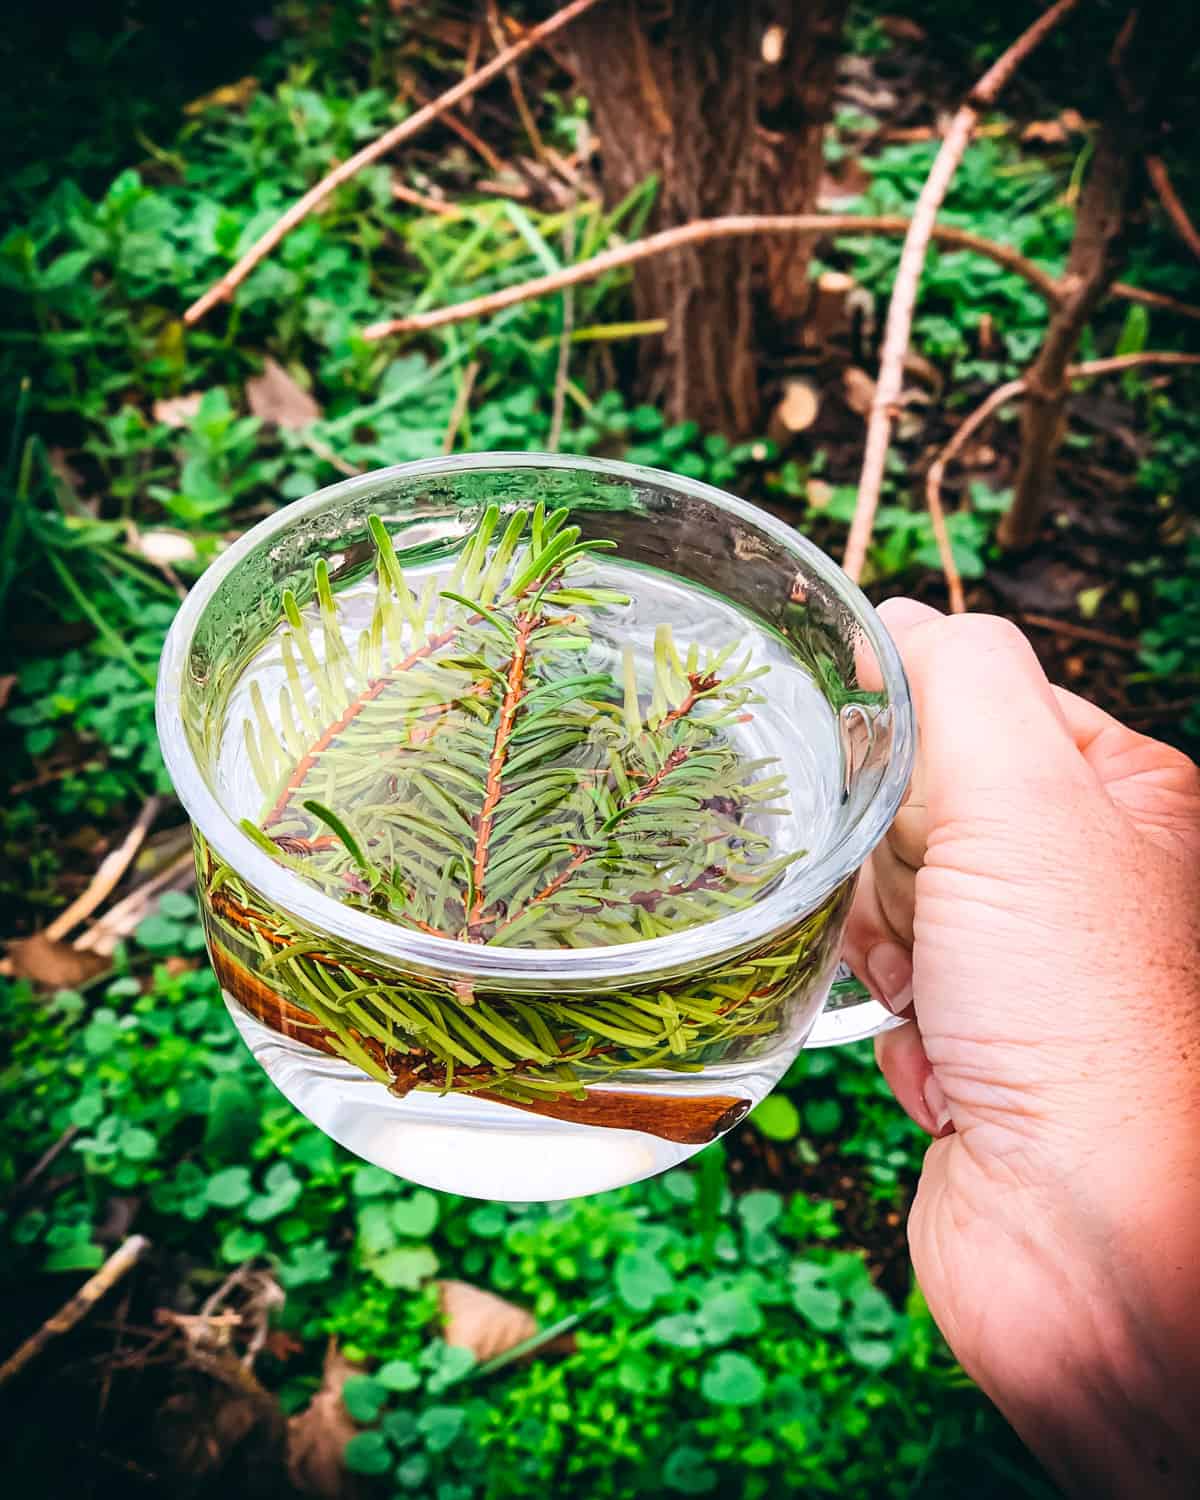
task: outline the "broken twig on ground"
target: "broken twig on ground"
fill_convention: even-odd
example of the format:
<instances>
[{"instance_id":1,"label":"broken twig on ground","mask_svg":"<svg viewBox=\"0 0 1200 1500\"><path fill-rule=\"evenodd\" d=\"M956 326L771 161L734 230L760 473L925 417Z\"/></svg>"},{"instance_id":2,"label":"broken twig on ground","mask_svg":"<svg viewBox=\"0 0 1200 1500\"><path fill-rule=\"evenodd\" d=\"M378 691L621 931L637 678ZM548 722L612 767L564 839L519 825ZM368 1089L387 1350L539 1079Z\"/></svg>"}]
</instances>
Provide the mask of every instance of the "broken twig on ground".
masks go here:
<instances>
[{"instance_id":1,"label":"broken twig on ground","mask_svg":"<svg viewBox=\"0 0 1200 1500\"><path fill-rule=\"evenodd\" d=\"M524 36L424 107L337 166L292 205L219 280L184 312L184 323L197 324L218 302L228 299L259 262L264 259L285 236L336 189L363 168L423 130L446 111L481 88L522 57L591 8L598 0L573 0L543 22L529 29Z\"/></svg>"},{"instance_id":2,"label":"broken twig on ground","mask_svg":"<svg viewBox=\"0 0 1200 1500\"><path fill-rule=\"evenodd\" d=\"M905 239L889 305L877 384L868 422L856 507L843 559L843 569L855 582L860 577L873 531L894 418L900 395L918 287L941 204L982 112L993 104L1020 64L1077 4L1079 0L1058 0L1019 37L984 74L952 120L919 195Z\"/></svg>"},{"instance_id":3,"label":"broken twig on ground","mask_svg":"<svg viewBox=\"0 0 1200 1500\"><path fill-rule=\"evenodd\" d=\"M998 387L963 420L936 457L926 476L926 499L947 584L952 612L962 612L965 608L961 582L946 531L941 489L947 464L961 452L969 438L1002 407L1026 392L1026 380L1022 376ZM1178 366L1200 365L1200 354L1172 351L1142 351L1079 363L1068 368L1068 380L1088 379L1147 365Z\"/></svg>"},{"instance_id":4,"label":"broken twig on ground","mask_svg":"<svg viewBox=\"0 0 1200 1500\"><path fill-rule=\"evenodd\" d=\"M118 884L136 855L161 808L163 799L153 795L147 801L122 843L102 860L91 881L83 893L44 929L44 937L58 942L89 916L107 897Z\"/></svg>"},{"instance_id":5,"label":"broken twig on ground","mask_svg":"<svg viewBox=\"0 0 1200 1500\"><path fill-rule=\"evenodd\" d=\"M81 1288L0 1366L0 1387L16 1376L39 1355L54 1338L70 1331L87 1315L95 1304L130 1271L149 1247L150 1241L141 1235L132 1235L122 1244Z\"/></svg>"},{"instance_id":6,"label":"broken twig on ground","mask_svg":"<svg viewBox=\"0 0 1200 1500\"><path fill-rule=\"evenodd\" d=\"M368 341L431 329L500 311L510 306L596 279L611 271L688 246L724 238L751 237L767 234L809 234L815 237L831 233L905 235L912 221L902 216L862 216L846 214L815 214L811 215L733 215L696 220L605 251L589 259L500 291L429 311L369 325L361 333ZM1023 277L1052 303L1058 300L1059 287L1053 275L1011 248L954 226L935 226L932 237L942 245L979 252Z\"/></svg>"}]
</instances>

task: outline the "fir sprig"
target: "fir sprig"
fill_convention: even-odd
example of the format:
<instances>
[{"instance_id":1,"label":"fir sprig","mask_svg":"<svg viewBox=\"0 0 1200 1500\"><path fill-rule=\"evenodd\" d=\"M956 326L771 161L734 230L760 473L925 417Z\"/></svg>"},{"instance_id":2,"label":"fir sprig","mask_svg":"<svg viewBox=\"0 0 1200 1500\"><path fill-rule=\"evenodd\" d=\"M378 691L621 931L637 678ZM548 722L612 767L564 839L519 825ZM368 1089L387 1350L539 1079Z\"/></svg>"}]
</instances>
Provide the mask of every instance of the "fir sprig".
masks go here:
<instances>
[{"instance_id":1,"label":"fir sprig","mask_svg":"<svg viewBox=\"0 0 1200 1500\"><path fill-rule=\"evenodd\" d=\"M681 649L666 625L655 631L652 664L641 674L632 648L613 657L626 597L598 581L591 557L607 544L584 541L565 513L538 508L507 517L489 507L449 570L408 577L383 522L372 516L376 591L369 622L354 633L338 608L324 563L317 564L308 605L287 594L279 648L284 680L272 712L253 685L244 741L265 802L260 821L245 830L279 862L343 902L420 931L473 944L571 948L639 942L712 920L757 899L799 853L775 851L769 829L785 806L786 784L771 762L744 759L732 732L758 702L750 657L692 642ZM716 974L661 987L570 998L486 993L465 982L401 981L303 930L208 855L206 871L214 950L225 981L260 1019L345 1057L400 1093L414 1087L483 1092L529 1106L630 1069L689 1069L778 1027L785 999L826 959L824 936L844 890L774 946Z\"/></svg>"},{"instance_id":2,"label":"fir sprig","mask_svg":"<svg viewBox=\"0 0 1200 1500\"><path fill-rule=\"evenodd\" d=\"M281 651L286 675L273 724L260 693L245 729L250 758L269 802L261 824L291 866L303 855L306 876L343 900L361 900L394 921L470 942L550 946L638 941L710 919L745 903L782 868L763 829L784 789L781 779L739 757L727 729L750 711L757 671L733 661L734 646L711 652L693 643L682 657L667 626L657 630L650 691L641 688L633 655L627 650L620 675L586 664L595 647L592 616L628 602L613 590L590 586L581 566L603 543L583 542L564 512L514 512L495 545L501 513L487 510L447 578L432 576L417 587L407 578L381 521L369 522L377 554L377 591L372 618L352 646L337 613L323 564L317 565L313 604L304 613L289 595ZM362 835L350 844L329 819L303 816L318 792L321 804L349 808ZM292 663L308 665L308 691Z\"/></svg>"}]
</instances>

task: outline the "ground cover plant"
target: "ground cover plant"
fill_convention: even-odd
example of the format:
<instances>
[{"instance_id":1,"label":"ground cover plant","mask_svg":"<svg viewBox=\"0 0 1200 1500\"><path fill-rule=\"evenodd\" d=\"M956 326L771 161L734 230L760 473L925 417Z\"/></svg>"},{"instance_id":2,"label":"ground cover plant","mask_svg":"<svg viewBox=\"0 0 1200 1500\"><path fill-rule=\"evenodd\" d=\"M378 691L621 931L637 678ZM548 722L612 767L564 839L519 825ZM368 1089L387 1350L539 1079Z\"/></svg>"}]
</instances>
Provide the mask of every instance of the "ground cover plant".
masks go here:
<instances>
[{"instance_id":1,"label":"ground cover plant","mask_svg":"<svg viewBox=\"0 0 1200 1500\"><path fill-rule=\"evenodd\" d=\"M354 1161L282 1102L233 1034L206 960L179 809L170 802L151 717L157 653L181 592L245 525L346 472L456 450L554 446L657 465L754 497L838 552L854 511L863 404L899 245L849 232L821 242L811 271L853 281L850 312L791 365L773 350L758 429L724 437L639 391L634 352L659 334L621 273L410 339L366 340L371 323L512 286L641 236L655 207L654 181L604 204L594 186L594 121L584 96L550 57L534 59L537 151L504 79L458 121L497 161L445 125L353 178L252 273L233 304L191 328L179 316L315 179L462 72L471 8L287 4L223 49L189 48L187 30L78 21L68 50L94 69L92 128L67 131L89 68L63 69L38 101L12 94L6 141L36 112L44 144L7 177L0 257L0 385L6 390L0 600L13 657L0 682L9 795L0 809L0 883L10 923L2 1028L3 1360L132 1234L150 1242L129 1276L1 1390L14 1494L331 1494L468 1496L701 1494L1048 1495L1053 1492L949 1356L910 1280L902 1229L923 1140L893 1105L866 1047L801 1056L779 1088L729 1140L661 1179L593 1199L538 1206L484 1204L423 1191ZM1196 490L1200 459L1189 372L1128 369L1073 397L1057 501L1041 547L1014 559L994 539L1018 472L1012 413L979 432L945 480L950 538L971 607L999 609L1025 622L1053 675L1155 734L1197 745ZM1045 330L1046 304L1013 272L947 246L930 251L914 326L913 358L865 577L875 594L905 590L945 604L936 539L915 477L993 386L1022 374ZM997 43L990 23L937 25L937 5L911 12L936 47L869 9L853 16L823 167L839 210L907 212L933 160L935 110L976 74L974 46ZM943 218L1061 270L1092 148L1091 109L1054 52L966 151ZM1161 308L1112 301L1087 324L1082 358L1195 347L1194 324ZM1125 277L1186 302L1200 302L1200 276L1160 210L1146 211ZM792 377L816 391L812 420L795 432L770 418ZM140 834L97 905L65 918L140 820ZM123 37L139 105L118 115L102 85L123 67ZM501 1299L472 1327L449 1288L466 1285ZM175 85L157 63L193 53Z\"/></svg>"}]
</instances>

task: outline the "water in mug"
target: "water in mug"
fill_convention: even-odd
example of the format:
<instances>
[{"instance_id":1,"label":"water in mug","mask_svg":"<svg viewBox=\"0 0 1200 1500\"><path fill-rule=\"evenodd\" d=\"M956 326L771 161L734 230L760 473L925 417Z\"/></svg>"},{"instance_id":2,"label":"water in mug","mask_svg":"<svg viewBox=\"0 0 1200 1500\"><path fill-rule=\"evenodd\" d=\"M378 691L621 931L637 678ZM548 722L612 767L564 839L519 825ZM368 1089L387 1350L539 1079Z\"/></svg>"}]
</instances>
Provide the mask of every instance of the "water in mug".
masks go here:
<instances>
[{"instance_id":1,"label":"water in mug","mask_svg":"<svg viewBox=\"0 0 1200 1500\"><path fill-rule=\"evenodd\" d=\"M776 1083L825 996L848 892L843 887L793 930L731 963L647 982L619 978L571 992L569 950L635 945L718 920L767 896L835 836L844 773L837 716L815 674L783 636L716 595L653 569L580 548L574 530L540 512L507 521L492 512L458 545L408 557L375 521L376 567L336 592L319 564L308 603L287 597L279 623L245 666L228 699L214 787L226 811L303 884L395 926L494 949L563 949L565 979L510 985L387 966L295 922L202 847L202 880L212 957L240 1032L284 1094L333 1137L376 1164L438 1188L509 1200L562 1198L635 1180L681 1161L744 1114Z\"/></svg>"}]
</instances>

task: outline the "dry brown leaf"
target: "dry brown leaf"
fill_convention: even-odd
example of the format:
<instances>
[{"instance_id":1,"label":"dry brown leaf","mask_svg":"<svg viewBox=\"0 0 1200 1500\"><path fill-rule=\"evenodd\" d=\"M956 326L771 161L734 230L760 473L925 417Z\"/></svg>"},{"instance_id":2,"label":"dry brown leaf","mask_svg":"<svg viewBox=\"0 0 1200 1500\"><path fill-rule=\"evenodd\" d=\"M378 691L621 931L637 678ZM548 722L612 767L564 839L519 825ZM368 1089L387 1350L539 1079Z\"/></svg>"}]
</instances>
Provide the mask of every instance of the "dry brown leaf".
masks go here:
<instances>
[{"instance_id":1,"label":"dry brown leaf","mask_svg":"<svg viewBox=\"0 0 1200 1500\"><path fill-rule=\"evenodd\" d=\"M878 17L877 22L880 30L892 40L919 43L925 41L927 34L926 30L915 21L901 15L885 14Z\"/></svg>"},{"instance_id":2,"label":"dry brown leaf","mask_svg":"<svg viewBox=\"0 0 1200 1500\"><path fill-rule=\"evenodd\" d=\"M7 705L13 689L19 680L15 674L0 675L0 710L4 709Z\"/></svg>"},{"instance_id":3,"label":"dry brown leaf","mask_svg":"<svg viewBox=\"0 0 1200 1500\"><path fill-rule=\"evenodd\" d=\"M197 550L193 540L184 533L170 530L154 530L145 532L134 532L130 539L131 547L157 567L166 567L194 561L197 556Z\"/></svg>"},{"instance_id":4,"label":"dry brown leaf","mask_svg":"<svg viewBox=\"0 0 1200 1500\"><path fill-rule=\"evenodd\" d=\"M1077 110L1066 109L1053 119L1032 122L1023 129L1020 140L1025 143L1038 143L1050 145L1064 144L1071 136L1085 133L1087 129L1086 122Z\"/></svg>"},{"instance_id":5,"label":"dry brown leaf","mask_svg":"<svg viewBox=\"0 0 1200 1500\"><path fill-rule=\"evenodd\" d=\"M155 420L173 428L180 428L188 426L199 410L204 392L192 392L179 396L161 399L155 402L152 408L152 414Z\"/></svg>"},{"instance_id":6,"label":"dry brown leaf","mask_svg":"<svg viewBox=\"0 0 1200 1500\"><path fill-rule=\"evenodd\" d=\"M443 1336L447 1344L471 1350L481 1362L498 1356L537 1332L537 1323L528 1311L488 1291L465 1282L450 1280L437 1283L441 1310L445 1321Z\"/></svg>"},{"instance_id":7,"label":"dry brown leaf","mask_svg":"<svg viewBox=\"0 0 1200 1500\"><path fill-rule=\"evenodd\" d=\"M343 1451L358 1429L346 1410L342 1397L343 1386L350 1377L363 1373L362 1367L345 1358L331 1340L325 1357L321 1387L305 1409L289 1419L287 1438L287 1467L291 1483L301 1494L325 1500L351 1500L362 1492L361 1481L348 1473L343 1465Z\"/></svg>"},{"instance_id":8,"label":"dry brown leaf","mask_svg":"<svg viewBox=\"0 0 1200 1500\"><path fill-rule=\"evenodd\" d=\"M770 66L777 66L783 58L787 37L785 27L775 24L767 27L763 34L761 46L761 55L763 62Z\"/></svg>"},{"instance_id":9,"label":"dry brown leaf","mask_svg":"<svg viewBox=\"0 0 1200 1500\"><path fill-rule=\"evenodd\" d=\"M827 507L833 495L833 487L823 480L816 478L810 478L806 485L806 499L810 507L817 510L821 510Z\"/></svg>"},{"instance_id":10,"label":"dry brown leaf","mask_svg":"<svg viewBox=\"0 0 1200 1500\"><path fill-rule=\"evenodd\" d=\"M843 393L847 406L856 413L864 417L869 414L875 393L876 382L866 371L853 366L846 369L843 374Z\"/></svg>"},{"instance_id":11,"label":"dry brown leaf","mask_svg":"<svg viewBox=\"0 0 1200 1500\"><path fill-rule=\"evenodd\" d=\"M1068 137L1067 131L1059 119L1032 121L1021 131L1021 142L1028 144L1058 145L1066 141Z\"/></svg>"},{"instance_id":12,"label":"dry brown leaf","mask_svg":"<svg viewBox=\"0 0 1200 1500\"><path fill-rule=\"evenodd\" d=\"M247 380L245 388L247 400L252 413L263 421L275 423L281 427L291 429L302 428L321 418L321 407L274 358L267 357L264 363L263 373Z\"/></svg>"},{"instance_id":13,"label":"dry brown leaf","mask_svg":"<svg viewBox=\"0 0 1200 1500\"><path fill-rule=\"evenodd\" d=\"M903 369L906 375L913 376L931 391L935 399L941 394L945 384L944 376L935 364L914 350L908 350L904 356Z\"/></svg>"},{"instance_id":14,"label":"dry brown leaf","mask_svg":"<svg viewBox=\"0 0 1200 1500\"><path fill-rule=\"evenodd\" d=\"M8 957L13 975L31 980L35 985L48 990L72 989L110 967L108 958L94 953L80 952L67 943L53 940L40 933L9 944Z\"/></svg>"},{"instance_id":15,"label":"dry brown leaf","mask_svg":"<svg viewBox=\"0 0 1200 1500\"><path fill-rule=\"evenodd\" d=\"M820 406L820 395L818 389L811 381L801 378L791 378L785 384L783 394L768 422L768 436L780 446L786 446L791 438L812 426L818 414Z\"/></svg>"},{"instance_id":16,"label":"dry brown leaf","mask_svg":"<svg viewBox=\"0 0 1200 1500\"><path fill-rule=\"evenodd\" d=\"M49 464L52 471L59 480L76 499L80 499L80 495L84 482L83 476L70 462L67 449L56 445L49 448ZM97 508L95 501L88 501L86 507L94 513Z\"/></svg>"},{"instance_id":17,"label":"dry brown leaf","mask_svg":"<svg viewBox=\"0 0 1200 1500\"><path fill-rule=\"evenodd\" d=\"M221 86L195 99L184 105L184 113L190 116L201 114L211 108L231 109L245 106L256 93L258 86L258 79L253 76L246 76L234 82Z\"/></svg>"}]
</instances>

